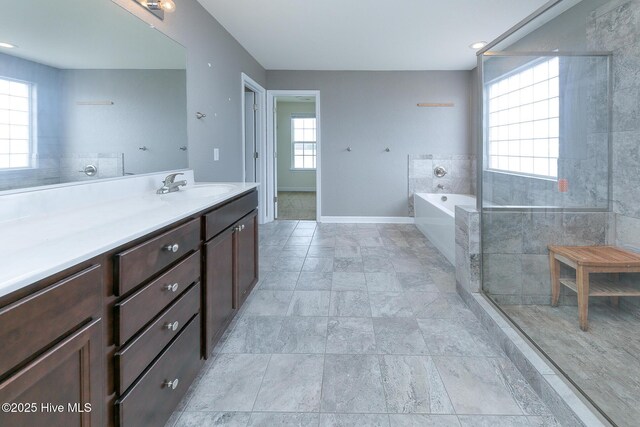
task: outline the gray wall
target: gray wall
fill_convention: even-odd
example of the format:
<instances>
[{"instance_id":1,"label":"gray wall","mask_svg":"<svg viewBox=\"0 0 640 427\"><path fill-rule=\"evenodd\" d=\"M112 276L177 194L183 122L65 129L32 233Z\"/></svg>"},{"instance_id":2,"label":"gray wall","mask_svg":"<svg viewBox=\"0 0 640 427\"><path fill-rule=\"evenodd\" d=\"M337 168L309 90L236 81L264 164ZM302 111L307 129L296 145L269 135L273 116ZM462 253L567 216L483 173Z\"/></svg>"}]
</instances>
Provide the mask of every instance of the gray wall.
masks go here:
<instances>
[{"instance_id":1,"label":"gray wall","mask_svg":"<svg viewBox=\"0 0 640 427\"><path fill-rule=\"evenodd\" d=\"M125 173L146 173L187 167L187 153L178 148L187 144L186 118L186 79L184 70L62 70L62 115L64 119L61 134L62 140L61 149L63 154L94 153L124 153ZM110 100L115 105L77 105L77 101L91 101ZM142 146L148 147L148 151L138 150Z\"/></svg>"},{"instance_id":2,"label":"gray wall","mask_svg":"<svg viewBox=\"0 0 640 427\"><path fill-rule=\"evenodd\" d=\"M277 182L279 191L309 191L309 189L315 189L316 171L299 171L291 170L291 153L292 149L291 138L291 115L297 113L315 113L315 103L287 102L277 102L277 143L278 163L277 168L278 178Z\"/></svg>"},{"instance_id":3,"label":"gray wall","mask_svg":"<svg viewBox=\"0 0 640 427\"><path fill-rule=\"evenodd\" d=\"M241 99L243 95L241 84L242 71L265 88L266 74L264 68L195 0L182 0L178 2L176 12L165 16L165 21L160 21L148 12L131 0L112 0L157 28L187 48L187 124L189 144L188 156L190 168L194 169L196 181L242 181L242 142ZM213 162L213 148L220 148L220 161ZM199 111L208 115L204 120L197 120L194 114Z\"/></svg>"},{"instance_id":4,"label":"gray wall","mask_svg":"<svg viewBox=\"0 0 640 427\"><path fill-rule=\"evenodd\" d=\"M9 170L0 172L0 191L29 186L55 184L59 182L59 165L58 154L60 127L60 70L45 65L0 53L0 76L10 78L32 82L36 85L37 111L37 139L39 168L35 169Z\"/></svg>"},{"instance_id":5,"label":"gray wall","mask_svg":"<svg viewBox=\"0 0 640 427\"><path fill-rule=\"evenodd\" d=\"M408 186L408 154L459 154L474 153L469 136L469 93L470 71L426 71L404 72L350 71L267 71L267 85L269 89L303 89L320 91L322 208L322 216L408 216L407 192ZM415 105L421 102L455 102L454 108L419 108ZM345 151L348 146L352 148L351 152ZM386 147L391 148L389 153L385 152Z\"/></svg>"}]
</instances>

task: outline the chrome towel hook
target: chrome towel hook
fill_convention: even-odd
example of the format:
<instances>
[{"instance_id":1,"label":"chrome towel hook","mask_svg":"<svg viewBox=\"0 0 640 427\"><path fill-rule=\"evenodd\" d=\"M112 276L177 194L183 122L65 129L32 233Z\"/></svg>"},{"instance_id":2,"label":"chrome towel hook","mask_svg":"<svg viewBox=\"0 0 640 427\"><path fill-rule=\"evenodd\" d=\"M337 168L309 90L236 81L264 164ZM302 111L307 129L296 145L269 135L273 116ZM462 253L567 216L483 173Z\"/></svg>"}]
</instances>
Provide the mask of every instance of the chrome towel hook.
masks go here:
<instances>
[{"instance_id":1,"label":"chrome towel hook","mask_svg":"<svg viewBox=\"0 0 640 427\"><path fill-rule=\"evenodd\" d=\"M352 149L349 145L346 149L346 151L351 152L352 150Z\"/></svg>"},{"instance_id":2,"label":"chrome towel hook","mask_svg":"<svg viewBox=\"0 0 640 427\"><path fill-rule=\"evenodd\" d=\"M387 147L385 150L385 152L390 152L390 149Z\"/></svg>"},{"instance_id":3,"label":"chrome towel hook","mask_svg":"<svg viewBox=\"0 0 640 427\"><path fill-rule=\"evenodd\" d=\"M201 119L206 118L206 114L200 112L196 112L196 117L197 119Z\"/></svg>"}]
</instances>

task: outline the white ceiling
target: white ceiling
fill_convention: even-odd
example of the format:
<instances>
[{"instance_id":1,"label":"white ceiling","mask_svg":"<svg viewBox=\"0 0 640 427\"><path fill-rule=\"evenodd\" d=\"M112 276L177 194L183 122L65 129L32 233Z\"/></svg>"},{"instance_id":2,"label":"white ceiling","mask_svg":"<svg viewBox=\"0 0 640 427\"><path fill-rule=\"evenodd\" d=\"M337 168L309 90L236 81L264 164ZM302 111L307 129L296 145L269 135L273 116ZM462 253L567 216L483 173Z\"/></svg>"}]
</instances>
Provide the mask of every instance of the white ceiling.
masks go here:
<instances>
[{"instance_id":1,"label":"white ceiling","mask_svg":"<svg viewBox=\"0 0 640 427\"><path fill-rule=\"evenodd\" d=\"M296 0L198 0L249 52L265 69L314 70L470 70L476 65L475 53L468 45L479 40L491 41L548 1L545 0Z\"/></svg>"},{"instance_id":2,"label":"white ceiling","mask_svg":"<svg viewBox=\"0 0 640 427\"><path fill-rule=\"evenodd\" d=\"M35 0L0 0L0 41L15 44L19 48L11 49L0 48L0 52L64 69L186 69L186 51L182 46L148 25L110 0L55 0L51 1Z\"/></svg>"}]
</instances>

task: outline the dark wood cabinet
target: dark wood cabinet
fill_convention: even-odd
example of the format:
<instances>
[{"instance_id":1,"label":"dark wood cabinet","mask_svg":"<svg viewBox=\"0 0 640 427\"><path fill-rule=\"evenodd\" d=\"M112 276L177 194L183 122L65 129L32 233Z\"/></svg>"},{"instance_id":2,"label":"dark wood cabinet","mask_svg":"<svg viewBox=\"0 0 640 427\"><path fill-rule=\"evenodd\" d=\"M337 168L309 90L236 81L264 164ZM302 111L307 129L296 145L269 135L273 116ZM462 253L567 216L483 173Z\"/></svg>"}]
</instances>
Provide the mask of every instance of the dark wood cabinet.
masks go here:
<instances>
[{"instance_id":1,"label":"dark wood cabinet","mask_svg":"<svg viewBox=\"0 0 640 427\"><path fill-rule=\"evenodd\" d=\"M257 190L251 190L94 257L0 298L0 403L15 404L15 412L0 411L0 426L24 427L113 426L163 425L196 377L206 357L213 348L258 280L258 253Z\"/></svg>"},{"instance_id":2,"label":"dark wood cabinet","mask_svg":"<svg viewBox=\"0 0 640 427\"><path fill-rule=\"evenodd\" d=\"M210 353L235 313L236 309L234 305L234 246L235 232L233 228L229 228L205 245L205 255L206 275L204 291L204 298L206 310L204 329L205 338L204 343L204 352L206 357Z\"/></svg>"},{"instance_id":3,"label":"dark wood cabinet","mask_svg":"<svg viewBox=\"0 0 640 427\"><path fill-rule=\"evenodd\" d=\"M101 366L102 340L101 320L95 320L81 328L50 349L13 375L0 383L0 402L10 402L8 407L16 412L0 411L0 426L49 427L55 426L66 427L80 426L85 427L102 425L103 393L103 367Z\"/></svg>"},{"instance_id":4,"label":"dark wood cabinet","mask_svg":"<svg viewBox=\"0 0 640 427\"><path fill-rule=\"evenodd\" d=\"M127 295L116 300L114 306L114 342L117 346L114 358L116 424L121 427L136 426L143 420L150 425L163 425L185 393L201 366L201 323L199 314L201 309L201 216L170 229L157 237L151 237L140 243L115 255L114 260L115 270L121 290L131 291ZM167 386L164 381L173 381L173 374L178 379Z\"/></svg>"},{"instance_id":5,"label":"dark wood cabinet","mask_svg":"<svg viewBox=\"0 0 640 427\"><path fill-rule=\"evenodd\" d=\"M187 324L192 317L200 311L200 283L194 285L181 296L159 317L147 328L132 341L115 354L115 365L116 387L119 394L122 394L133 384L140 373L150 365L153 360L172 339L179 334L182 327Z\"/></svg>"},{"instance_id":6,"label":"dark wood cabinet","mask_svg":"<svg viewBox=\"0 0 640 427\"><path fill-rule=\"evenodd\" d=\"M191 285L199 281L201 272L200 253L195 252L160 276L115 305L115 319L116 323L115 334L115 343L122 346L129 340L143 327Z\"/></svg>"},{"instance_id":7,"label":"dark wood cabinet","mask_svg":"<svg viewBox=\"0 0 640 427\"><path fill-rule=\"evenodd\" d=\"M203 364L200 355L200 318L198 314L184 328L180 335L172 341L137 382L116 403L117 419L120 426L163 426L194 380Z\"/></svg>"},{"instance_id":8,"label":"dark wood cabinet","mask_svg":"<svg viewBox=\"0 0 640 427\"><path fill-rule=\"evenodd\" d=\"M114 290L116 295L122 295L133 289L154 274L159 272L199 247L200 243L200 218L196 218L184 224L122 252L117 254L114 259L115 265L115 281L116 285Z\"/></svg>"},{"instance_id":9,"label":"dark wood cabinet","mask_svg":"<svg viewBox=\"0 0 640 427\"><path fill-rule=\"evenodd\" d=\"M245 217L238 223L234 241L236 247L234 253L236 260L237 277L236 282L236 289L238 301L238 307L244 302L258 280L258 235L257 210L255 210Z\"/></svg>"},{"instance_id":10,"label":"dark wood cabinet","mask_svg":"<svg viewBox=\"0 0 640 427\"><path fill-rule=\"evenodd\" d=\"M9 411L0 411L0 426L99 426L103 424L103 409L105 382L103 329L101 317L102 303L102 273L100 265L94 265L71 276L57 282L0 310L0 334L4 348L12 351L0 351L0 402L8 404Z\"/></svg>"},{"instance_id":11,"label":"dark wood cabinet","mask_svg":"<svg viewBox=\"0 0 640 427\"><path fill-rule=\"evenodd\" d=\"M203 349L205 359L210 354L226 328L258 280L258 229L257 192L253 191L205 215L205 252L203 260L204 288L203 310L204 314L203 327L204 334Z\"/></svg>"}]
</instances>

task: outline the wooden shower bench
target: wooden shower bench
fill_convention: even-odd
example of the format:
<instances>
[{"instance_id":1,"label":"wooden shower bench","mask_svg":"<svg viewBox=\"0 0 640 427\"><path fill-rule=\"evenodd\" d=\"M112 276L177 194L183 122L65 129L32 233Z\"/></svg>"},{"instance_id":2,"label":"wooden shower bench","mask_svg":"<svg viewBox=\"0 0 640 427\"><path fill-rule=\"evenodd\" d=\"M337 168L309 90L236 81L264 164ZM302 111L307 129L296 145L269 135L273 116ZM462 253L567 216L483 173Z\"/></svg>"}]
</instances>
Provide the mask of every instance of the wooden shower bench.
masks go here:
<instances>
[{"instance_id":1,"label":"wooden shower bench","mask_svg":"<svg viewBox=\"0 0 640 427\"><path fill-rule=\"evenodd\" d=\"M588 311L589 297L610 297L612 305L617 306L619 302L618 298L622 296L640 296L640 290L628 284L620 283L618 279L618 273L627 273L640 272L640 255L614 246L561 246L549 245L549 250L552 296L551 306L557 306L559 298L561 284L577 292L578 299L579 322L581 330L588 331ZM576 270L576 278L560 278L560 262ZM590 280L590 273L614 273L611 278Z\"/></svg>"}]
</instances>

